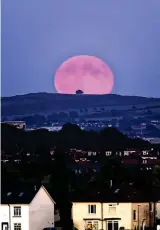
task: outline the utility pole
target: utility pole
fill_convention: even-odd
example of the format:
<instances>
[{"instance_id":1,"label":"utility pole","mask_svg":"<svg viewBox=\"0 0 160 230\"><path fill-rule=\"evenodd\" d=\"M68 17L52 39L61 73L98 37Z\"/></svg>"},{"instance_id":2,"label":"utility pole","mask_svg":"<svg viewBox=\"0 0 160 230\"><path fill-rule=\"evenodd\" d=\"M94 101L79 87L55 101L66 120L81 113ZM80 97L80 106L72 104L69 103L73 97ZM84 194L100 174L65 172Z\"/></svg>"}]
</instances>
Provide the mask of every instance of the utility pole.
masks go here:
<instances>
[{"instance_id":1,"label":"utility pole","mask_svg":"<svg viewBox=\"0 0 160 230\"><path fill-rule=\"evenodd\" d=\"M103 201L101 201L101 219L102 223L101 228L103 230Z\"/></svg>"},{"instance_id":2,"label":"utility pole","mask_svg":"<svg viewBox=\"0 0 160 230\"><path fill-rule=\"evenodd\" d=\"M152 204L153 203L149 202L149 226L151 230L151 216Z\"/></svg>"},{"instance_id":3,"label":"utility pole","mask_svg":"<svg viewBox=\"0 0 160 230\"><path fill-rule=\"evenodd\" d=\"M154 229L156 229L156 210L157 206L156 208L156 202L154 200L153 207L154 205L153 209L154 207L153 213L154 211Z\"/></svg>"},{"instance_id":4,"label":"utility pole","mask_svg":"<svg viewBox=\"0 0 160 230\"><path fill-rule=\"evenodd\" d=\"M140 230L139 221L139 207L142 205L138 205L138 230Z\"/></svg>"}]
</instances>

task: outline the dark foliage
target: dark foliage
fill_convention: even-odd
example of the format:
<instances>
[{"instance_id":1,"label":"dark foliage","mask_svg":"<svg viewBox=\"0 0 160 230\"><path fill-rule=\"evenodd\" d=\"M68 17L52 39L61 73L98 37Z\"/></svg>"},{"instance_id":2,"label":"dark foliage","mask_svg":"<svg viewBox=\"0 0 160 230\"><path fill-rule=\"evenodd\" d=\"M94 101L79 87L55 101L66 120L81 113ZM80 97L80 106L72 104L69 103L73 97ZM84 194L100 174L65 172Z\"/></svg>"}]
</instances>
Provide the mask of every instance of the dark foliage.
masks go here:
<instances>
[{"instance_id":1,"label":"dark foliage","mask_svg":"<svg viewBox=\"0 0 160 230\"><path fill-rule=\"evenodd\" d=\"M63 146L64 149L75 148L99 150L104 149L123 149L128 147L137 148L135 147L143 148L150 145L149 143L139 139L131 139L124 135L115 128L106 128L99 133L92 131L84 131L79 128L79 126L69 123L64 125L62 129L58 132L50 132L44 129L27 132L20 130L16 129L16 128L6 124L2 124L2 150L6 152L15 153L22 149L26 152L28 151L32 153L33 152L39 152L39 149L46 149L42 152L45 152L52 148L56 146L59 147Z\"/></svg>"},{"instance_id":2,"label":"dark foliage","mask_svg":"<svg viewBox=\"0 0 160 230\"><path fill-rule=\"evenodd\" d=\"M69 188L68 183L69 185L68 176L68 171L66 165L67 160L66 157L65 152L60 150L61 149L56 149L55 154L55 166L52 175L52 179L53 187L57 188L55 189L56 193L55 194L57 207L59 208L60 218L62 226L62 229L65 230L72 229L73 225L71 217L71 211L72 205L69 199ZM57 175L59 176L54 176Z\"/></svg>"},{"instance_id":3,"label":"dark foliage","mask_svg":"<svg viewBox=\"0 0 160 230\"><path fill-rule=\"evenodd\" d=\"M83 91L79 89L79 91L78 89L75 93L78 95L82 95L83 93Z\"/></svg>"}]
</instances>

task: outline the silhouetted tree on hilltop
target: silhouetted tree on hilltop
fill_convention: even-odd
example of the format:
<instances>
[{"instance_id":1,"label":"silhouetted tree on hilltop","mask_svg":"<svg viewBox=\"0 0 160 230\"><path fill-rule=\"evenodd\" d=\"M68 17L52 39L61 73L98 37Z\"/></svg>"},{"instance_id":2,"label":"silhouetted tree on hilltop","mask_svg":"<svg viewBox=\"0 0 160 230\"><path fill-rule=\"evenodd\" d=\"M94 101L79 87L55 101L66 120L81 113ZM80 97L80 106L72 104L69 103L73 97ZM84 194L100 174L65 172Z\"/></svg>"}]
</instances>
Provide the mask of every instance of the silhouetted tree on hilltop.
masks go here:
<instances>
[{"instance_id":1,"label":"silhouetted tree on hilltop","mask_svg":"<svg viewBox=\"0 0 160 230\"><path fill-rule=\"evenodd\" d=\"M79 89L79 90L76 91L77 96L78 95L82 95L83 93L83 91Z\"/></svg>"}]
</instances>

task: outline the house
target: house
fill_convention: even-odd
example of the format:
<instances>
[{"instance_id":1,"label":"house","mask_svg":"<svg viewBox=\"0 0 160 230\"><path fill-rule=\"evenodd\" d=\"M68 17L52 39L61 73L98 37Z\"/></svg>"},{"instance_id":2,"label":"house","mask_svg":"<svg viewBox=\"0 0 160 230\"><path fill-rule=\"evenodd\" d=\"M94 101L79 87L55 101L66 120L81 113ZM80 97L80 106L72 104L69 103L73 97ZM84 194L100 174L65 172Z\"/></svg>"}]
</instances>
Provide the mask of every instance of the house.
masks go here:
<instances>
[{"instance_id":1,"label":"house","mask_svg":"<svg viewBox=\"0 0 160 230\"><path fill-rule=\"evenodd\" d=\"M93 196L91 195L86 197L82 197L82 194L78 199L72 198L72 216L75 227L79 230L91 229L98 230L102 229L107 230L131 229L145 229L145 227L152 227L154 224L154 203L143 199L136 199L131 196L125 196L120 198L118 194L120 189L116 189L114 194L107 194L103 197L99 194Z\"/></svg>"},{"instance_id":2,"label":"house","mask_svg":"<svg viewBox=\"0 0 160 230\"><path fill-rule=\"evenodd\" d=\"M101 229L112 230L117 230L121 228L126 229L137 229L138 227L143 229L150 226L149 219L149 202L143 203L119 202L121 203L111 202L104 203L96 202L73 202L72 211L72 216L75 227L79 229L79 230L92 229L95 227L95 230Z\"/></svg>"},{"instance_id":3,"label":"house","mask_svg":"<svg viewBox=\"0 0 160 230\"><path fill-rule=\"evenodd\" d=\"M55 203L43 185L38 189L32 187L10 188L2 188L2 193L0 209L1 217L1 229L4 230L22 230L20 229L27 230L41 230L46 227L54 227L54 207Z\"/></svg>"},{"instance_id":4,"label":"house","mask_svg":"<svg viewBox=\"0 0 160 230\"><path fill-rule=\"evenodd\" d=\"M156 221L159 226L160 224L160 187L159 187L152 189L152 191L154 195L154 197L156 201L155 205L156 211Z\"/></svg>"}]
</instances>

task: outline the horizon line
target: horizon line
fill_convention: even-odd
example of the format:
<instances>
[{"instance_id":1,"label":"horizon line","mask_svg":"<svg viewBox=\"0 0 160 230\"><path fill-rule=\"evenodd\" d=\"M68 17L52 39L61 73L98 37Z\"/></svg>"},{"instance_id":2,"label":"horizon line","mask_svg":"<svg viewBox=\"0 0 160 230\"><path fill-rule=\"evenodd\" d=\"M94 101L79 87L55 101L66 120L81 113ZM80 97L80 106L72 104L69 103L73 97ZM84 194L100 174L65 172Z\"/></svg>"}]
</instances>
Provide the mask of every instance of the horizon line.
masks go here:
<instances>
[{"instance_id":1,"label":"horizon line","mask_svg":"<svg viewBox=\"0 0 160 230\"><path fill-rule=\"evenodd\" d=\"M125 95L113 93L105 94L86 94L84 93L83 95L69 94L65 93L67 94L55 92L32 92L30 93L23 94L19 94L8 96L2 96L1 94L1 99L4 98L10 98L14 97L25 96L33 94L52 94L61 95L68 96L66 95L75 96L107 96L112 95L128 97L137 97L155 99L160 99L160 97L145 96L137 95Z\"/></svg>"}]
</instances>

